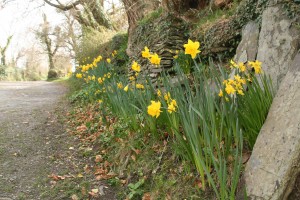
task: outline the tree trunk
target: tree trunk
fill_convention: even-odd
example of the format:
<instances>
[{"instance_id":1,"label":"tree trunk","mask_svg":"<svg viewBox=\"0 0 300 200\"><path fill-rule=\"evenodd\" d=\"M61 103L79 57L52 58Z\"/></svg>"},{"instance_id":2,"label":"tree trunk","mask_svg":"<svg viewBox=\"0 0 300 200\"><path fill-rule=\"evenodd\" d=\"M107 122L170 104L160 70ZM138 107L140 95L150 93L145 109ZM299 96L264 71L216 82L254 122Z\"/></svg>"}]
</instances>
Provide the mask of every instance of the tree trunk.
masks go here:
<instances>
[{"instance_id":1,"label":"tree trunk","mask_svg":"<svg viewBox=\"0 0 300 200\"><path fill-rule=\"evenodd\" d=\"M155 0L122 0L122 1L124 5L128 20L128 26L129 24L128 33L128 46L126 51L129 56L133 55L132 54L132 36L135 29L139 21L145 17L148 14L158 8L160 4L159 1Z\"/></svg>"},{"instance_id":2,"label":"tree trunk","mask_svg":"<svg viewBox=\"0 0 300 200\"><path fill-rule=\"evenodd\" d=\"M10 44L11 40L13 36L12 35L8 37L7 40L6 45L4 47L0 47L1 62L1 65L4 65L5 67L6 63L6 51L8 47Z\"/></svg>"},{"instance_id":3,"label":"tree trunk","mask_svg":"<svg viewBox=\"0 0 300 200\"><path fill-rule=\"evenodd\" d=\"M52 42L50 38L49 37L50 32L49 27L49 22L47 21L47 17L44 13L43 18L44 22L43 24L41 36L43 41L46 46L47 56L48 54L49 70L55 69L54 68L53 56L52 51Z\"/></svg>"}]
</instances>

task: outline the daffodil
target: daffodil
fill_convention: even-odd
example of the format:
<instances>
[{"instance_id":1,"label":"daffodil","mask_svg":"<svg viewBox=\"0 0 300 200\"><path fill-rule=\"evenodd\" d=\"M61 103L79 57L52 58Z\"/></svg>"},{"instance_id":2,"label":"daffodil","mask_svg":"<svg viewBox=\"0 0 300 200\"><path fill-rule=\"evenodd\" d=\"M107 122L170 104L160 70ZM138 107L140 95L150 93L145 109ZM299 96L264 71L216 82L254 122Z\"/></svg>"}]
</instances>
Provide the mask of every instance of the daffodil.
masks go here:
<instances>
[{"instance_id":1,"label":"daffodil","mask_svg":"<svg viewBox=\"0 0 300 200\"><path fill-rule=\"evenodd\" d=\"M185 54L187 54L191 55L192 58L195 59L196 55L202 51L199 50L200 44L198 41L194 42L193 41L189 39L187 44L184 44L185 52Z\"/></svg>"},{"instance_id":2,"label":"daffodil","mask_svg":"<svg viewBox=\"0 0 300 200\"><path fill-rule=\"evenodd\" d=\"M236 68L238 68L238 66L236 62L232 60L230 60L230 67L231 69Z\"/></svg>"},{"instance_id":3,"label":"daffodil","mask_svg":"<svg viewBox=\"0 0 300 200\"><path fill-rule=\"evenodd\" d=\"M111 63L111 59L109 58L106 59L107 63Z\"/></svg>"},{"instance_id":4,"label":"daffodil","mask_svg":"<svg viewBox=\"0 0 300 200\"><path fill-rule=\"evenodd\" d=\"M122 83L117 83L117 87L120 89L124 88L123 87Z\"/></svg>"},{"instance_id":5,"label":"daffodil","mask_svg":"<svg viewBox=\"0 0 300 200\"><path fill-rule=\"evenodd\" d=\"M150 116L158 118L160 114L162 111L160 110L161 108L161 104L158 100L157 102L155 101L151 101L151 106L150 104L147 108L148 113Z\"/></svg>"},{"instance_id":6,"label":"daffodil","mask_svg":"<svg viewBox=\"0 0 300 200\"><path fill-rule=\"evenodd\" d=\"M128 85L124 87L124 91L127 92L129 87L129 85Z\"/></svg>"},{"instance_id":7,"label":"daffodil","mask_svg":"<svg viewBox=\"0 0 300 200\"><path fill-rule=\"evenodd\" d=\"M255 73L258 74L262 73L261 64L261 62L257 60L254 62L250 62L252 61L248 62L251 67L254 68Z\"/></svg>"},{"instance_id":8,"label":"daffodil","mask_svg":"<svg viewBox=\"0 0 300 200\"><path fill-rule=\"evenodd\" d=\"M170 103L169 105L168 103L168 112L171 113L176 111L177 103L175 99L173 99Z\"/></svg>"},{"instance_id":9,"label":"daffodil","mask_svg":"<svg viewBox=\"0 0 300 200\"><path fill-rule=\"evenodd\" d=\"M157 53L153 54L152 54L149 60L150 60L151 64L158 65L160 64L161 59L157 54Z\"/></svg>"},{"instance_id":10,"label":"daffodil","mask_svg":"<svg viewBox=\"0 0 300 200\"><path fill-rule=\"evenodd\" d=\"M102 84L105 79L100 77L98 79L98 83L101 84Z\"/></svg>"},{"instance_id":11,"label":"daffodil","mask_svg":"<svg viewBox=\"0 0 300 200\"><path fill-rule=\"evenodd\" d=\"M82 78L82 74L81 73L77 73L76 75L76 79L77 78L81 79Z\"/></svg>"},{"instance_id":12,"label":"daffodil","mask_svg":"<svg viewBox=\"0 0 300 200\"><path fill-rule=\"evenodd\" d=\"M142 57L145 58L149 58L151 55L149 50L147 46L145 46L144 49L144 51L142 51Z\"/></svg>"},{"instance_id":13,"label":"daffodil","mask_svg":"<svg viewBox=\"0 0 300 200\"><path fill-rule=\"evenodd\" d=\"M171 104L173 104L176 108L177 106L177 102L174 98L171 102Z\"/></svg>"},{"instance_id":14,"label":"daffodil","mask_svg":"<svg viewBox=\"0 0 300 200\"><path fill-rule=\"evenodd\" d=\"M219 97L223 97L223 92L220 88L220 91L218 95Z\"/></svg>"},{"instance_id":15,"label":"daffodil","mask_svg":"<svg viewBox=\"0 0 300 200\"><path fill-rule=\"evenodd\" d=\"M141 70L141 68L139 64L135 61L133 61L131 68L133 70L137 72L140 72Z\"/></svg>"},{"instance_id":16,"label":"daffodil","mask_svg":"<svg viewBox=\"0 0 300 200\"><path fill-rule=\"evenodd\" d=\"M228 84L227 83L225 89L226 93L230 95L230 94L234 94L236 90L235 89L232 85Z\"/></svg>"},{"instance_id":17,"label":"daffodil","mask_svg":"<svg viewBox=\"0 0 300 200\"><path fill-rule=\"evenodd\" d=\"M171 96L169 92L165 94L164 95L164 99L168 102L171 98Z\"/></svg>"},{"instance_id":18,"label":"daffodil","mask_svg":"<svg viewBox=\"0 0 300 200\"><path fill-rule=\"evenodd\" d=\"M243 96L244 94L243 90L242 89L238 89L237 92L238 94Z\"/></svg>"},{"instance_id":19,"label":"daffodil","mask_svg":"<svg viewBox=\"0 0 300 200\"><path fill-rule=\"evenodd\" d=\"M175 108L174 103L173 105L172 103L168 105L168 112L171 113L176 111L176 106Z\"/></svg>"},{"instance_id":20,"label":"daffodil","mask_svg":"<svg viewBox=\"0 0 300 200\"><path fill-rule=\"evenodd\" d=\"M157 92L157 96L160 97L161 97L161 92L158 88Z\"/></svg>"},{"instance_id":21,"label":"daffodil","mask_svg":"<svg viewBox=\"0 0 300 200\"><path fill-rule=\"evenodd\" d=\"M130 81L134 81L135 79L135 77L134 76L130 76L129 79Z\"/></svg>"},{"instance_id":22,"label":"daffodil","mask_svg":"<svg viewBox=\"0 0 300 200\"><path fill-rule=\"evenodd\" d=\"M144 85L140 84L136 84L136 88L139 89L144 89Z\"/></svg>"},{"instance_id":23,"label":"daffodil","mask_svg":"<svg viewBox=\"0 0 300 200\"><path fill-rule=\"evenodd\" d=\"M246 67L244 63L240 62L238 63L238 67L240 71L241 72L245 72L246 71Z\"/></svg>"}]
</instances>

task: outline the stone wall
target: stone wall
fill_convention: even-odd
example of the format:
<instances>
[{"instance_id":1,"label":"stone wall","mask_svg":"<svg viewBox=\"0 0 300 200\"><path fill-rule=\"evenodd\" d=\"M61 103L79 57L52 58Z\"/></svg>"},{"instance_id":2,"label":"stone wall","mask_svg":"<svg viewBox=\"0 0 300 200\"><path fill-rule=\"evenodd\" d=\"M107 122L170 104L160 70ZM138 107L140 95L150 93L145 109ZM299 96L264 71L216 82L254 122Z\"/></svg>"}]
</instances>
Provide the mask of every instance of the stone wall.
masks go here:
<instances>
[{"instance_id":1,"label":"stone wall","mask_svg":"<svg viewBox=\"0 0 300 200\"><path fill-rule=\"evenodd\" d=\"M146 23L141 23L136 29L133 34L132 39L132 45L135 47L132 53L131 59L137 61L141 64L142 68L142 73L150 76L154 83L156 80L156 78L160 73L163 70L167 71L171 69L173 65L173 57L175 54L175 50L183 49L183 44L187 42L188 37L187 32L187 27L182 19L176 17L171 14L165 13L159 17L153 20ZM146 45L149 48L151 52L156 53L162 58L160 67L158 68L155 66L150 64L149 61L141 57L141 52Z\"/></svg>"}]
</instances>

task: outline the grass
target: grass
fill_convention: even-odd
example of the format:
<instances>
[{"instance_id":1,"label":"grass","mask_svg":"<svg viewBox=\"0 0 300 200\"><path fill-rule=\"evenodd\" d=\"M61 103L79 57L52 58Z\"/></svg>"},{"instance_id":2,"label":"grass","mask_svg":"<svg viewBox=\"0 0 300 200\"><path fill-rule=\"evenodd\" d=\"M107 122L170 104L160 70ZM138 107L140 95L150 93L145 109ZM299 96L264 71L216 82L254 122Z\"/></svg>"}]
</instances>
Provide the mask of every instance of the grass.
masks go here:
<instances>
[{"instance_id":1,"label":"grass","mask_svg":"<svg viewBox=\"0 0 300 200\"><path fill-rule=\"evenodd\" d=\"M59 78L51 78L46 80L49 82L58 82L58 83L67 81L69 78L70 77L61 77Z\"/></svg>"}]
</instances>

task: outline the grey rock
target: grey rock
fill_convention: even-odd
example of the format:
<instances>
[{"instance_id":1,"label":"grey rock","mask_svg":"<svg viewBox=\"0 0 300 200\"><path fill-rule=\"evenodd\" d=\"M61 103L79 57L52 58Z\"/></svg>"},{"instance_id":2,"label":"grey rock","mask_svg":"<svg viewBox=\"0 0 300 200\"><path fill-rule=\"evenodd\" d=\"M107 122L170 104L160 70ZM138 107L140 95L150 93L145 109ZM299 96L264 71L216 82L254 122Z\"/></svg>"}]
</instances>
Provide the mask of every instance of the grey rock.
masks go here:
<instances>
[{"instance_id":1,"label":"grey rock","mask_svg":"<svg viewBox=\"0 0 300 200\"><path fill-rule=\"evenodd\" d=\"M256 142L250 159L245 170L245 177L247 192L250 200L285 200L293 188L295 180L300 171L300 87L300 53L298 53L291 64L291 66L282 82L278 91L274 99L265 123L260 132Z\"/></svg>"},{"instance_id":2,"label":"grey rock","mask_svg":"<svg viewBox=\"0 0 300 200\"><path fill-rule=\"evenodd\" d=\"M283 10L278 6L272 6L274 7L269 7L263 12L261 29L259 37L259 45L258 50L257 59L263 63L262 69L270 75L273 81L274 86L277 88L279 87L280 83L286 74L298 49L299 43L299 31L292 26L292 20L288 19L285 15Z\"/></svg>"},{"instance_id":3,"label":"grey rock","mask_svg":"<svg viewBox=\"0 0 300 200\"><path fill-rule=\"evenodd\" d=\"M257 53L258 49L259 27L255 22L251 21L246 24L242 31L242 39L237 48L236 52L237 52L234 59L237 62L243 62L243 63L247 61L255 60L256 58Z\"/></svg>"}]
</instances>

